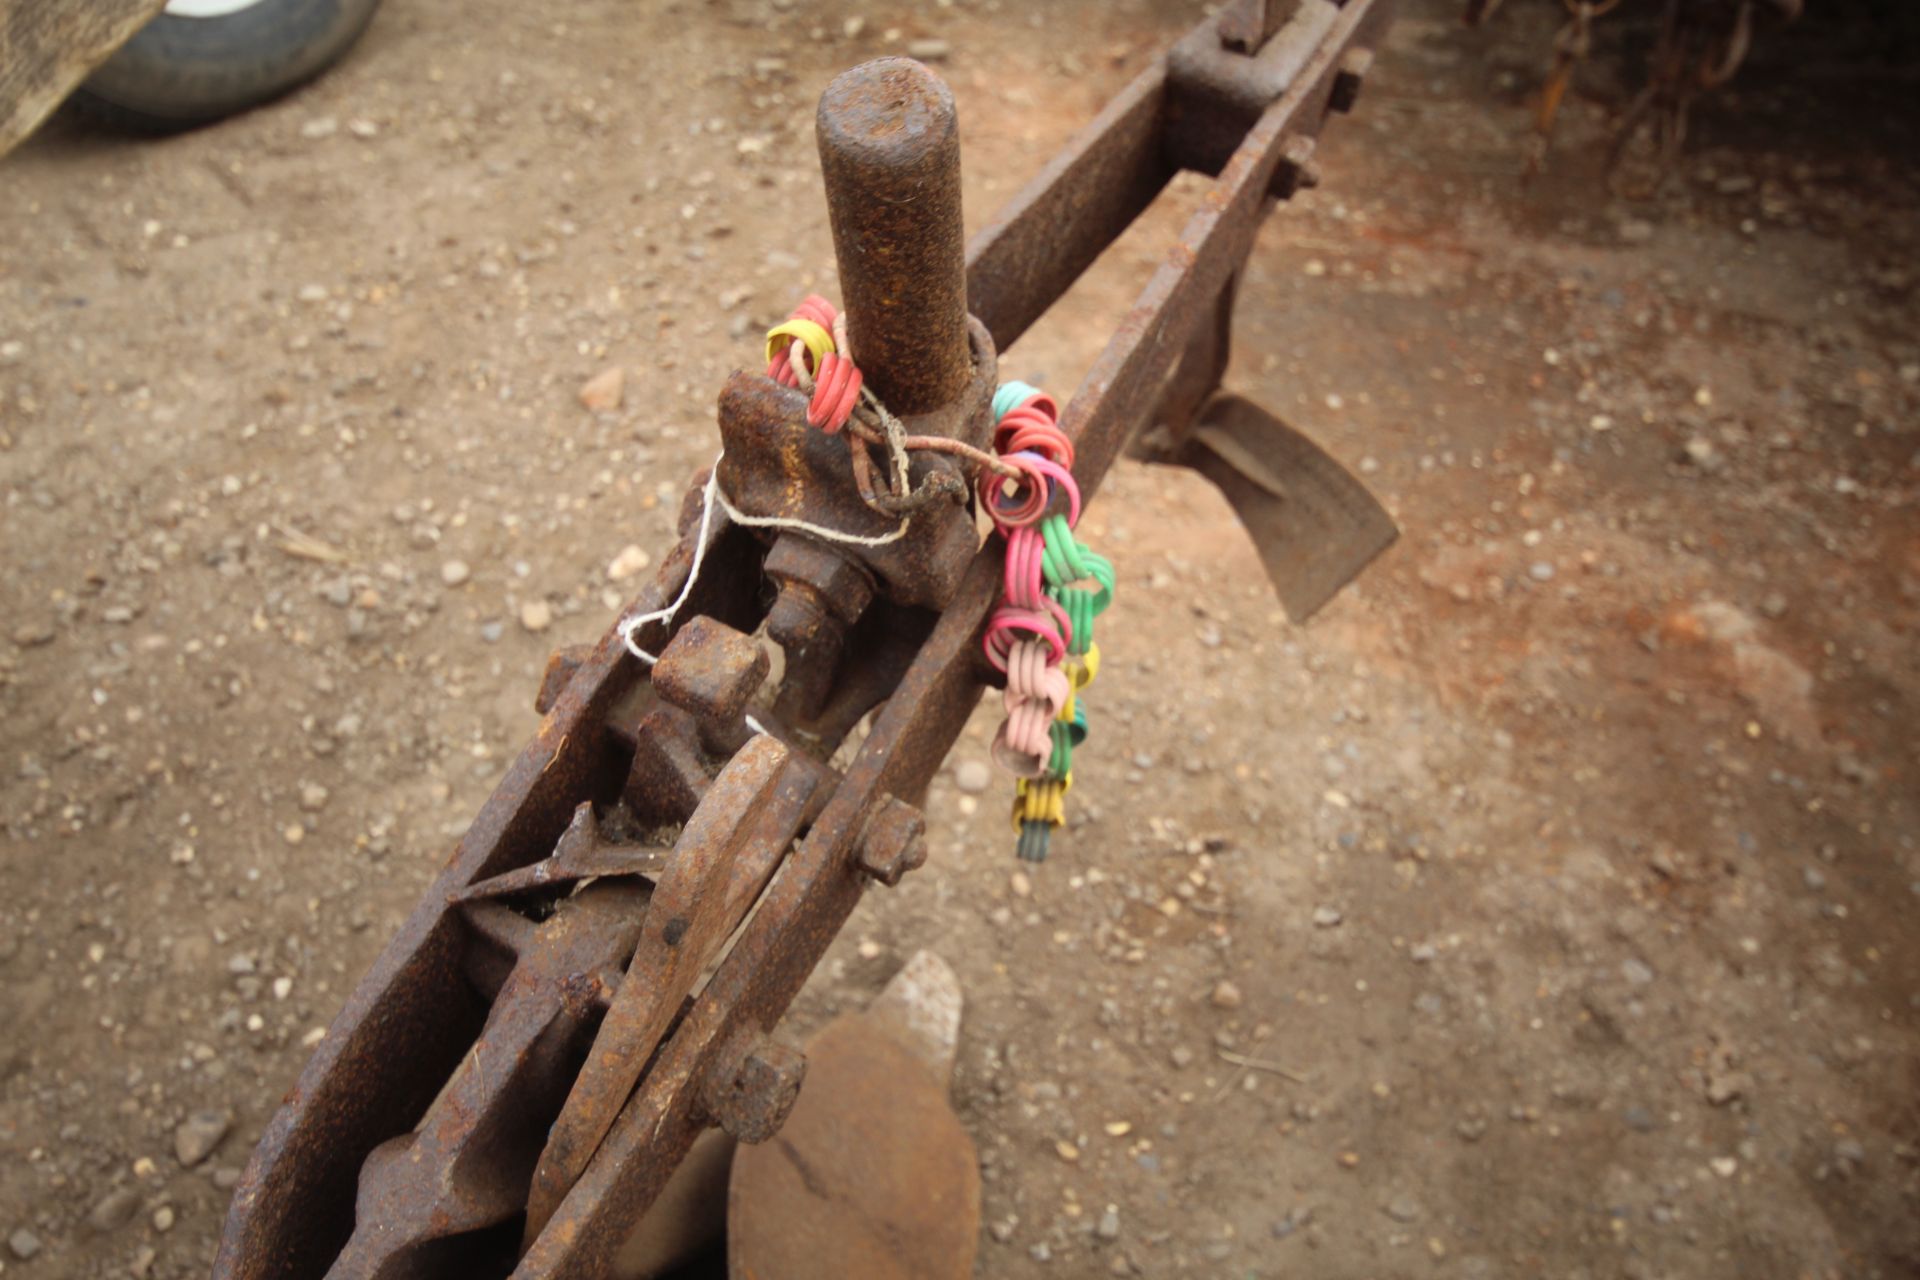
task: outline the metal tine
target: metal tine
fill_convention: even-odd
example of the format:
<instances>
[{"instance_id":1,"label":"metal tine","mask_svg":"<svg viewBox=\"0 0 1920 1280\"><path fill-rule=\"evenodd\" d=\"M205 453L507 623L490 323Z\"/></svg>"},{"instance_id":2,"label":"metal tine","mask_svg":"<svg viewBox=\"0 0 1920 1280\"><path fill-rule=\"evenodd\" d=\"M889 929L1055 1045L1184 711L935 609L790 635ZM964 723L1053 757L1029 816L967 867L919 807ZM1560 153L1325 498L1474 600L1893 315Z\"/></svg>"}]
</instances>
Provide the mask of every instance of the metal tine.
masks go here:
<instances>
[{"instance_id":1,"label":"metal tine","mask_svg":"<svg viewBox=\"0 0 1920 1280\"><path fill-rule=\"evenodd\" d=\"M549 858L475 883L448 896L451 903L464 903L572 883L594 877L625 876L659 876L671 862L671 850L657 847L615 843L604 840L591 802L581 802Z\"/></svg>"}]
</instances>

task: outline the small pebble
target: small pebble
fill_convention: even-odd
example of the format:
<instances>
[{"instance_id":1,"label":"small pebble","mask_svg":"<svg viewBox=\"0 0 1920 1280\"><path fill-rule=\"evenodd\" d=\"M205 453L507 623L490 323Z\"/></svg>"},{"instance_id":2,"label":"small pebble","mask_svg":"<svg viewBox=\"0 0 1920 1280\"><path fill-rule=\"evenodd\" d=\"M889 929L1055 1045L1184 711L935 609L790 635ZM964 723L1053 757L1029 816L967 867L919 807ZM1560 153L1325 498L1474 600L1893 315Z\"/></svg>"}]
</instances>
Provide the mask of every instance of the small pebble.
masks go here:
<instances>
[{"instance_id":1,"label":"small pebble","mask_svg":"<svg viewBox=\"0 0 1920 1280\"><path fill-rule=\"evenodd\" d=\"M1329 905L1323 905L1316 908L1312 915L1312 922L1316 927L1327 928L1338 926L1343 921L1343 915L1339 909Z\"/></svg>"},{"instance_id":2,"label":"small pebble","mask_svg":"<svg viewBox=\"0 0 1920 1280\"><path fill-rule=\"evenodd\" d=\"M1719 465L1720 455L1715 445L1708 439L1696 436L1685 442L1681 455L1681 461L1705 470L1713 470Z\"/></svg>"},{"instance_id":3,"label":"small pebble","mask_svg":"<svg viewBox=\"0 0 1920 1280\"><path fill-rule=\"evenodd\" d=\"M908 46L909 57L926 62L943 61L950 56L952 49L950 42L940 38L920 38L911 41Z\"/></svg>"},{"instance_id":4,"label":"small pebble","mask_svg":"<svg viewBox=\"0 0 1920 1280\"><path fill-rule=\"evenodd\" d=\"M206 1159L215 1149L230 1130L233 1118L231 1113L220 1111L201 1111L193 1114L175 1130L174 1143L176 1156L183 1167L192 1168Z\"/></svg>"},{"instance_id":5,"label":"small pebble","mask_svg":"<svg viewBox=\"0 0 1920 1280\"><path fill-rule=\"evenodd\" d=\"M464 560L454 559L446 562L441 566L440 575L444 584L450 587L457 587L467 582L471 576L470 566Z\"/></svg>"},{"instance_id":6,"label":"small pebble","mask_svg":"<svg viewBox=\"0 0 1920 1280\"><path fill-rule=\"evenodd\" d=\"M955 784L960 791L967 794L979 794L984 792L991 783L992 775L988 765L976 759L962 760L955 768Z\"/></svg>"},{"instance_id":7,"label":"small pebble","mask_svg":"<svg viewBox=\"0 0 1920 1280\"><path fill-rule=\"evenodd\" d=\"M1408 1224L1418 1221L1422 1214L1422 1209L1419 1203L1410 1196L1403 1194L1395 1196L1383 1207L1383 1211L1396 1222Z\"/></svg>"},{"instance_id":8,"label":"small pebble","mask_svg":"<svg viewBox=\"0 0 1920 1280\"><path fill-rule=\"evenodd\" d=\"M625 373L621 366L612 366L598 373L581 385L578 396L582 405L592 411L605 411L619 408L623 400Z\"/></svg>"},{"instance_id":9,"label":"small pebble","mask_svg":"<svg viewBox=\"0 0 1920 1280\"><path fill-rule=\"evenodd\" d=\"M522 604L520 611L520 623L526 631L537 634L544 631L552 624L553 612L551 607L545 600L531 600Z\"/></svg>"},{"instance_id":10,"label":"small pebble","mask_svg":"<svg viewBox=\"0 0 1920 1280\"><path fill-rule=\"evenodd\" d=\"M1243 996L1237 985L1228 980L1223 979L1216 984L1210 996L1210 1002L1214 1007L1225 1010L1239 1009L1243 1002Z\"/></svg>"},{"instance_id":11,"label":"small pebble","mask_svg":"<svg viewBox=\"0 0 1920 1280\"><path fill-rule=\"evenodd\" d=\"M118 1230L129 1222L138 1211L141 1199L140 1193L131 1187L122 1187L110 1192L97 1201L88 1214L88 1224L94 1230L103 1234Z\"/></svg>"},{"instance_id":12,"label":"small pebble","mask_svg":"<svg viewBox=\"0 0 1920 1280\"><path fill-rule=\"evenodd\" d=\"M37 1235L25 1227L13 1230L8 1239L8 1248L19 1261L27 1261L36 1256L42 1249L42 1243Z\"/></svg>"},{"instance_id":13,"label":"small pebble","mask_svg":"<svg viewBox=\"0 0 1920 1280\"><path fill-rule=\"evenodd\" d=\"M649 553L639 546L631 544L622 549L608 566L606 574L609 581L620 582L632 578L647 568L651 559Z\"/></svg>"}]
</instances>

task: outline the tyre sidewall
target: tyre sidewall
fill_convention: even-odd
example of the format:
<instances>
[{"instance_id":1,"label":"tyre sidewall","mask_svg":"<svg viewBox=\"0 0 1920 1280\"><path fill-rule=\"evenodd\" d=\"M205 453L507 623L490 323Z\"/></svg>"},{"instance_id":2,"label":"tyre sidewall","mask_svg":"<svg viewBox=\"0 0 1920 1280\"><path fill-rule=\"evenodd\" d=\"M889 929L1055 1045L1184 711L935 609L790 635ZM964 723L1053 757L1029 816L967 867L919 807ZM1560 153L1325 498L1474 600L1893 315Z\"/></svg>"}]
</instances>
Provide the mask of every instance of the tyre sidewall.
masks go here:
<instances>
[{"instance_id":1,"label":"tyre sidewall","mask_svg":"<svg viewBox=\"0 0 1920 1280\"><path fill-rule=\"evenodd\" d=\"M263 0L254 6L218 17L192 18L162 13L89 77L84 90L114 107L149 119L157 125L185 125L217 118L275 97L312 78L343 54L365 27L380 0Z\"/></svg>"}]
</instances>

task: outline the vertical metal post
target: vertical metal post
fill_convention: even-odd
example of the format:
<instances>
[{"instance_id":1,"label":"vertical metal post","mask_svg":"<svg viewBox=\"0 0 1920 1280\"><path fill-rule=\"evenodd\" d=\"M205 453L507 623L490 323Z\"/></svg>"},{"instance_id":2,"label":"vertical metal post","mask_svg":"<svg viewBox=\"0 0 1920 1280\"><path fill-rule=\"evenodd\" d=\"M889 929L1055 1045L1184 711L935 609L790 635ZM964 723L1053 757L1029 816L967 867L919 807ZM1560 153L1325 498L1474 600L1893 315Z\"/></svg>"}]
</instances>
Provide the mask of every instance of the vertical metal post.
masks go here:
<instances>
[{"instance_id":1,"label":"vertical metal post","mask_svg":"<svg viewBox=\"0 0 1920 1280\"><path fill-rule=\"evenodd\" d=\"M927 414L956 400L967 385L970 369L957 117L950 89L925 66L908 58L888 57L866 62L838 76L822 95L817 112L817 137L852 349L871 388L895 413Z\"/></svg>"}]
</instances>

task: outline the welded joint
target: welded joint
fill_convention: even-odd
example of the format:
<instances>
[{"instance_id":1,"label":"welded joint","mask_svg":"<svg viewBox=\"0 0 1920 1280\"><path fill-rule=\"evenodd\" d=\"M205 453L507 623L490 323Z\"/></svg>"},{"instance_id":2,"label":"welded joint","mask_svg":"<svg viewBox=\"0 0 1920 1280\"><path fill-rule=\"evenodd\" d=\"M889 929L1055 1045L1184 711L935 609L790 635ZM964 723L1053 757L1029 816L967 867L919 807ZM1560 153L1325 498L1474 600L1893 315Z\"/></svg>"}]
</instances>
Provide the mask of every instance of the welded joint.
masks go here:
<instances>
[{"instance_id":1,"label":"welded joint","mask_svg":"<svg viewBox=\"0 0 1920 1280\"><path fill-rule=\"evenodd\" d=\"M924 815L918 808L892 796L887 796L874 809L863 828L856 847L857 862L863 872L888 887L896 886L907 872L923 866L927 857L926 823Z\"/></svg>"},{"instance_id":2,"label":"welded joint","mask_svg":"<svg viewBox=\"0 0 1920 1280\"><path fill-rule=\"evenodd\" d=\"M782 1127L797 1099L806 1071L805 1054L753 1027L745 1027L730 1040L706 1078L701 1100L711 1118L727 1133L742 1143L757 1144L770 1139Z\"/></svg>"}]
</instances>

